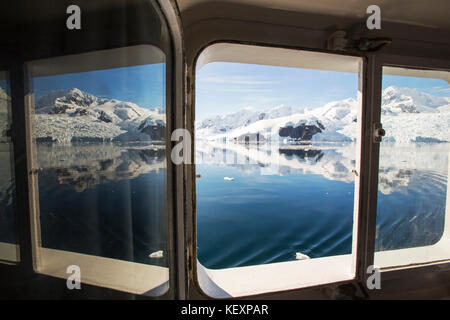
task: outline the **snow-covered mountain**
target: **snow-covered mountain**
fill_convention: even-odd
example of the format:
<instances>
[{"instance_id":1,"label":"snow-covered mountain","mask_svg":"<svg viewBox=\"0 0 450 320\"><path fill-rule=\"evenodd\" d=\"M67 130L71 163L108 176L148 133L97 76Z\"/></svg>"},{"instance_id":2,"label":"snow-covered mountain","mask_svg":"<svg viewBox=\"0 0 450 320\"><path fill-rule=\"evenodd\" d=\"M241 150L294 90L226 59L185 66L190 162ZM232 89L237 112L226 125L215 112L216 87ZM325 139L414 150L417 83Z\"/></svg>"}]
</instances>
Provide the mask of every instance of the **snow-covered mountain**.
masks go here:
<instances>
[{"instance_id":1,"label":"snow-covered mountain","mask_svg":"<svg viewBox=\"0 0 450 320\"><path fill-rule=\"evenodd\" d=\"M421 91L417 89L407 88L400 88L393 86L384 89L382 97L382 110L383 114L395 114L397 115L403 113L435 113L439 112L439 108L450 104L450 99L446 97L437 97Z\"/></svg>"},{"instance_id":2,"label":"snow-covered mountain","mask_svg":"<svg viewBox=\"0 0 450 320\"><path fill-rule=\"evenodd\" d=\"M304 110L283 105L261 111L251 107L245 107L237 112L224 115L218 115L204 120L196 125L197 134L204 136L210 136L219 135L241 127L245 127L261 120L274 119L282 117L289 116L293 114L302 112Z\"/></svg>"},{"instance_id":3,"label":"snow-covered mountain","mask_svg":"<svg viewBox=\"0 0 450 320\"><path fill-rule=\"evenodd\" d=\"M164 140L165 126L165 113L157 109L145 109L131 102L125 102L113 99L100 98L75 88L69 90L55 91L37 98L35 102L34 132L38 141L74 142L81 141L131 141L154 140Z\"/></svg>"},{"instance_id":4,"label":"snow-covered mountain","mask_svg":"<svg viewBox=\"0 0 450 320\"><path fill-rule=\"evenodd\" d=\"M236 140L243 141L248 140L252 141L273 139L274 135L282 140L316 140L351 141L352 137L345 136L337 131L356 120L356 99L349 99L341 101L329 103L322 107L310 110L305 108L301 109L284 106L280 106L262 111L259 111L252 108L245 108L238 112L210 118L204 120L196 124L196 136L202 139L211 140Z\"/></svg>"},{"instance_id":5,"label":"snow-covered mountain","mask_svg":"<svg viewBox=\"0 0 450 320\"><path fill-rule=\"evenodd\" d=\"M297 141L323 141L336 142L355 141L357 134L357 100L351 98L340 101L331 102L321 107L312 109L298 109L282 106L260 111L247 107L238 112L209 118L196 123L196 137L200 139L222 141L227 140L256 142L277 139L284 142ZM450 141L450 98L433 96L417 89L391 87L384 89L382 96L382 121L387 133L385 140L405 143L423 141Z\"/></svg>"}]
</instances>

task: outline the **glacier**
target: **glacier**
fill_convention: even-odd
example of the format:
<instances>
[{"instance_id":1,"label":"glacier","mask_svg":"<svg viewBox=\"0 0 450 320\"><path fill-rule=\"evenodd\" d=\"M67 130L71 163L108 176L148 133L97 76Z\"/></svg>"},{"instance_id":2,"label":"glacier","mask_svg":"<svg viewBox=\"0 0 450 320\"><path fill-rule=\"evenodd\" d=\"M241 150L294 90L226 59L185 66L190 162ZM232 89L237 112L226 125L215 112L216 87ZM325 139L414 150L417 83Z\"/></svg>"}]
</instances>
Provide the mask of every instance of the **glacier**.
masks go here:
<instances>
[{"instance_id":1,"label":"glacier","mask_svg":"<svg viewBox=\"0 0 450 320\"><path fill-rule=\"evenodd\" d=\"M111 99L100 98L75 88L68 90L54 91L37 98L35 102L33 128L33 133L38 142L55 142L59 143L82 142L127 141L161 141L165 139L165 130L166 124L164 111L159 108L149 109L143 108L134 103Z\"/></svg>"},{"instance_id":2,"label":"glacier","mask_svg":"<svg viewBox=\"0 0 450 320\"><path fill-rule=\"evenodd\" d=\"M166 116L164 111L160 108L149 109L140 107L135 103L103 98L73 88L68 90L54 91L36 98L34 111L33 134L38 142L54 142L63 143L78 142L133 141L165 141ZM263 142L275 139L284 144L300 142L355 142L358 134L358 101L352 97L339 101L334 101L317 108L297 107L281 105L261 110L251 107L245 107L237 112L215 116L195 122L195 134L197 139L214 141ZM385 141L400 143L429 142L450 142L450 97L437 97L417 89L390 86L382 91L382 123L386 133ZM0 131L4 133L8 126L7 108L0 108ZM0 88L0 102L8 104L9 96Z\"/></svg>"},{"instance_id":3,"label":"glacier","mask_svg":"<svg viewBox=\"0 0 450 320\"><path fill-rule=\"evenodd\" d=\"M211 117L201 121L196 121L196 138L201 140L220 141L241 141L262 142L275 139L284 144L303 141L314 142L355 142L358 134L358 100L351 98L343 100L330 102L321 107L313 108L294 108L283 105L261 111L250 107L245 107L238 112ZM450 142L450 97L440 97L429 94L418 89L404 88L391 86L382 91L382 122L386 132L385 141L400 143L427 142Z\"/></svg>"}]
</instances>

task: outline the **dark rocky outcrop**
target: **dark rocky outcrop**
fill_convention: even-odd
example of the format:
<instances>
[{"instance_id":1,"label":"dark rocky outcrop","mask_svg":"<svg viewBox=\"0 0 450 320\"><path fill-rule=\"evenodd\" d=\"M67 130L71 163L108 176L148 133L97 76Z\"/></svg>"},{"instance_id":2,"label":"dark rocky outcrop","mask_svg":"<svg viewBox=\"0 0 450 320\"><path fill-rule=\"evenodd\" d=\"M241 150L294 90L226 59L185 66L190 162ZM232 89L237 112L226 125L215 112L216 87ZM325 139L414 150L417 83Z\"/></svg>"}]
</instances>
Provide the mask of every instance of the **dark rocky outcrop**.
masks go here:
<instances>
[{"instance_id":1,"label":"dark rocky outcrop","mask_svg":"<svg viewBox=\"0 0 450 320\"><path fill-rule=\"evenodd\" d=\"M165 140L165 126L162 125L158 123L155 125L147 125L144 121L138 128L139 131L148 135L149 135L152 140L157 140L162 141L160 140Z\"/></svg>"},{"instance_id":2,"label":"dark rocky outcrop","mask_svg":"<svg viewBox=\"0 0 450 320\"><path fill-rule=\"evenodd\" d=\"M72 113L72 116L83 116L88 115L88 110L85 108L77 108L75 112Z\"/></svg>"},{"instance_id":3,"label":"dark rocky outcrop","mask_svg":"<svg viewBox=\"0 0 450 320\"><path fill-rule=\"evenodd\" d=\"M303 124L294 128L295 127L291 126L281 127L279 130L279 136L282 137L290 138L302 141L303 140L311 140L314 135L321 132L324 128L324 126L318 122L317 125L305 125Z\"/></svg>"},{"instance_id":4,"label":"dark rocky outcrop","mask_svg":"<svg viewBox=\"0 0 450 320\"><path fill-rule=\"evenodd\" d=\"M103 111L101 111L98 119L104 122L108 123L112 121L108 115Z\"/></svg>"},{"instance_id":5,"label":"dark rocky outcrop","mask_svg":"<svg viewBox=\"0 0 450 320\"><path fill-rule=\"evenodd\" d=\"M72 89L70 92L71 94L67 96L57 98L54 103L60 103L73 104L84 107L88 107L94 103L103 100L89 94L83 94L82 92Z\"/></svg>"},{"instance_id":6,"label":"dark rocky outcrop","mask_svg":"<svg viewBox=\"0 0 450 320\"><path fill-rule=\"evenodd\" d=\"M56 104L53 109L48 113L51 114L63 114L67 112L65 111L72 108L68 105L66 104Z\"/></svg>"}]
</instances>

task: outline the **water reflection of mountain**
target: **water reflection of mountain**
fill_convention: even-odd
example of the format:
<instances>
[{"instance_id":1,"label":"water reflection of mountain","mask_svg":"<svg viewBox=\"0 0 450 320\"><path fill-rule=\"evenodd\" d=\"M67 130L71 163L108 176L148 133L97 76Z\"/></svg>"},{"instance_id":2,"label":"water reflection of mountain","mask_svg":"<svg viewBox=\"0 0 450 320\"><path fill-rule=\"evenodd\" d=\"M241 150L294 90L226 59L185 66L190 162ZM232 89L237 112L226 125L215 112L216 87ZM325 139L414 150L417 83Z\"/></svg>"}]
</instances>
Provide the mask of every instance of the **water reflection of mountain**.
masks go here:
<instances>
[{"instance_id":1,"label":"water reflection of mountain","mask_svg":"<svg viewBox=\"0 0 450 320\"><path fill-rule=\"evenodd\" d=\"M379 191L386 195L395 192L405 193L409 190L414 190L420 192L429 189L445 192L448 174L449 148L450 144L445 143L418 143L407 145L400 145L388 143L382 143L380 148L379 181Z\"/></svg>"},{"instance_id":2,"label":"water reflection of mountain","mask_svg":"<svg viewBox=\"0 0 450 320\"><path fill-rule=\"evenodd\" d=\"M302 159L309 158L315 158L316 162L320 161L324 154L322 150L318 150L312 149L313 150L307 149L308 150L300 149L284 149L280 148L279 151L280 155L285 155L288 157L296 156Z\"/></svg>"},{"instance_id":3,"label":"water reflection of mountain","mask_svg":"<svg viewBox=\"0 0 450 320\"><path fill-rule=\"evenodd\" d=\"M212 164L222 166L232 166L238 168L240 171L248 173L258 171L262 174L288 175L293 174L319 174L330 180L336 180L348 182L354 181L354 174L351 172L355 165L355 148L353 144L347 144L336 146L326 146L328 145L316 146L308 145L300 146L286 145L274 148L269 145L247 145L234 143L222 144L201 141L196 147L197 152L196 157L197 164Z\"/></svg>"},{"instance_id":4,"label":"water reflection of mountain","mask_svg":"<svg viewBox=\"0 0 450 320\"><path fill-rule=\"evenodd\" d=\"M342 252L351 252L352 218L354 197L351 192L356 175L352 172L356 165L356 144L279 145L274 148L265 144L256 145L235 143L221 144L214 142L196 141L198 172L201 176L197 184L197 208L199 216L199 249L204 264L217 268L227 266L239 266L253 259L259 263L268 263L282 261L276 259L291 248L301 243L303 247L299 251L314 257L329 256L337 245L342 245ZM382 143L380 153L379 185L376 226L377 237L375 245L376 251L410 248L435 244L442 237L445 217L449 163L449 143L417 143L406 145ZM236 243L235 239L250 239L254 241L253 250L265 254L248 256L241 243ZM228 236L231 245L220 252L216 251L216 236L221 241ZM296 239L292 242L277 239L268 240L272 234L283 233L283 239ZM236 179L232 183L222 182L222 174ZM287 177L259 177L265 174L282 175ZM282 258L286 261L294 258L292 254ZM317 175L321 178L304 176L302 174ZM274 243L282 248L273 249ZM254 233L255 224L260 230ZM259 233L267 235L258 239ZM229 252L235 252L234 258ZM272 215L278 218L271 220Z\"/></svg>"},{"instance_id":5,"label":"water reflection of mountain","mask_svg":"<svg viewBox=\"0 0 450 320\"><path fill-rule=\"evenodd\" d=\"M39 177L45 177L47 183L53 183L65 186L78 192L80 192L97 185L115 181L134 179L143 174L148 173L153 171L157 172L166 168L165 155L165 147L161 145L149 145L145 146L139 145L95 144L83 145L71 145L37 144L37 162Z\"/></svg>"},{"instance_id":6,"label":"water reflection of mountain","mask_svg":"<svg viewBox=\"0 0 450 320\"><path fill-rule=\"evenodd\" d=\"M223 144L214 142L198 141L196 148L197 152L196 157L197 164L212 164L220 166L230 166L238 168L242 172L254 172L258 171L262 174L276 174L280 175L299 174L318 174L329 180L348 182L354 182L355 176L352 171L355 167L356 151L355 144L290 145L282 145L272 149L270 145L248 145L236 143ZM382 143L380 154L379 187L380 193L387 194L394 192L405 192L409 189L419 190L426 187L440 189L445 188L448 168L449 144L438 144L418 143L400 146L395 144Z\"/></svg>"}]
</instances>

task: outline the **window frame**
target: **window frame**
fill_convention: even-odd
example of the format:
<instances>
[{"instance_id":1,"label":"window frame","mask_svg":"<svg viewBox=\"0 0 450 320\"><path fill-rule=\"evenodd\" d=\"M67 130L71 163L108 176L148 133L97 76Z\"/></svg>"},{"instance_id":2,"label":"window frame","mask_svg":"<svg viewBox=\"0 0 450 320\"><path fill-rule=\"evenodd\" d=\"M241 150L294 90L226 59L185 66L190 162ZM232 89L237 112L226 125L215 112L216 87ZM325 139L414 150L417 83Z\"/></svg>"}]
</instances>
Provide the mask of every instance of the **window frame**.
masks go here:
<instances>
[{"instance_id":1,"label":"window frame","mask_svg":"<svg viewBox=\"0 0 450 320\"><path fill-rule=\"evenodd\" d=\"M9 265L0 264L0 274L7 273L13 281L29 276L33 274L32 267L30 225L29 208L28 161L26 134L24 87L24 77L23 60L19 49L15 47L6 48L5 52L0 54L1 60L0 65L4 70L8 70L10 75L11 105L12 119L11 134L11 138L14 148L13 152L14 162L14 175L16 183L16 198L15 205L17 225L18 244L20 248L19 255L20 263Z\"/></svg>"},{"instance_id":2,"label":"window frame","mask_svg":"<svg viewBox=\"0 0 450 320\"><path fill-rule=\"evenodd\" d=\"M27 142L28 165L30 192L29 194L31 207L30 213L32 245L33 267L34 272L63 279L68 279L64 269L70 265L79 265L82 272L82 284L88 284L134 294L160 298L171 296L172 259L173 251L171 237L173 211L171 205L173 201L171 194L169 159L171 151L169 140L171 129L168 124L171 113L171 86L172 77L170 65L172 59L171 55L164 54L164 60L166 67L165 77L166 123L166 153L165 157L166 167L166 184L165 191L168 204L164 213L167 220L167 237L166 241L168 250L168 267L161 267L143 264L116 259L42 247L41 242L41 231L39 197L38 174L34 168L38 168L37 159L37 145L33 135L34 97L29 87L35 69L46 71L41 65L58 64L53 71L57 70L55 76L73 72L73 64L68 61L75 59L85 59L96 55L97 59L88 59L89 64L95 61L100 65L88 65L80 72L103 70L126 67L131 67L145 64L140 59L144 52L146 58L155 56L155 54L149 54L146 47L155 48L164 53L162 49L154 45L148 44L143 44L104 50L100 50L39 60L25 61L25 84L27 88L26 100ZM124 53L128 59L130 53L135 54L137 58L137 64L128 60L124 61L120 59ZM108 270L108 272L101 273L97 270ZM161 279L166 279L166 270L168 279L161 283ZM132 276L139 273L139 277Z\"/></svg>"},{"instance_id":3,"label":"window frame","mask_svg":"<svg viewBox=\"0 0 450 320\"><path fill-rule=\"evenodd\" d=\"M11 74L11 92L13 125L12 134L14 145L14 169L16 181L20 181L16 191L20 252L20 264L12 266L0 264L0 274L7 273L10 278L9 288L27 281L29 286L38 286L36 290L20 290L16 292L22 297L61 298L61 294L66 293L66 280L41 274L37 275L33 268L33 241L31 233L31 213L33 205L31 193L32 185L30 179L30 148L28 126L26 102L29 97L25 63L33 60L57 57L69 54L85 53L94 50L105 50L137 45L153 44L153 38L140 40L122 38L117 41L110 39L106 42L94 47L84 46L80 48L51 46L47 50L35 51L25 51L20 42L13 43L0 53L0 67L8 68ZM174 0L153 0L148 3L153 7L157 16L167 31L164 37L167 41L163 51L170 52L170 59L167 55L166 74L166 98L167 132L171 133L174 127L184 127L184 89L185 85L184 42L182 35L181 20L178 8ZM183 195L184 169L180 166L176 166L167 158L167 180L168 216L168 241L170 261L169 290L157 299L184 299L186 290L184 279L185 270L184 223L182 199ZM75 290L71 291L70 296L89 298L94 297L111 297L125 299L143 299L147 297L108 288L86 284L80 294ZM171 135L167 135L167 152L170 156L173 144L169 141ZM45 290L55 286L58 283L56 290Z\"/></svg>"},{"instance_id":4,"label":"window frame","mask_svg":"<svg viewBox=\"0 0 450 320\"><path fill-rule=\"evenodd\" d=\"M0 249L6 251L8 256L4 257L0 256L0 263L10 265L17 265L21 262L20 243L18 224L18 221L17 196L15 196L15 199L12 204L12 208L14 212L15 220L14 218L15 223L13 227L16 237L17 243L0 242ZM10 141L8 142L10 146L10 173L11 177L15 184L14 191L16 193L17 186L15 174L15 143L14 124L12 102L12 88L11 71L9 65L0 65L0 72L4 72L6 73L9 86L10 96L11 94L7 112L10 119L10 128L9 126L10 134Z\"/></svg>"},{"instance_id":5,"label":"window frame","mask_svg":"<svg viewBox=\"0 0 450 320\"><path fill-rule=\"evenodd\" d=\"M372 123L381 123L382 80L383 74L383 67L393 67L419 70L442 71L450 72L450 67L448 61L434 58L404 56L388 54L376 54L372 56L373 69L373 88L372 92L373 98L372 100L373 106L371 114L372 118ZM368 207L368 217L369 221L367 232L367 266L374 264L375 250L376 229L378 182L380 147L380 143L374 143L372 141L372 156L371 160L369 193L370 197L370 204ZM413 271L425 272L431 268L432 271L434 265L441 269L446 269L450 268L450 256L448 259L426 262L419 262L414 264L399 266L385 267L380 269L382 276L391 277L395 275L395 277L406 275ZM362 279L366 281L369 275L362 275Z\"/></svg>"},{"instance_id":6,"label":"window frame","mask_svg":"<svg viewBox=\"0 0 450 320\"><path fill-rule=\"evenodd\" d=\"M281 296L288 294L301 292L306 294L311 290L319 288L329 288L348 283L358 284L366 274L361 270L366 270L367 258L363 249L367 244L368 240L364 231L367 230L368 218L363 209L366 203L361 195L365 184L362 182L369 171L366 166L367 158L366 151L364 147L373 138L368 135L367 121L360 121L360 153L359 176L358 195L356 191L356 181L355 188L354 204L360 209L352 214L357 215L358 222L353 224L353 233L357 237L353 241L354 258L353 263L354 271L354 277L351 279L335 281L321 284L308 285L299 287L254 293L234 297L220 296L216 297L208 295L202 288L199 279L199 273L204 274L204 270L199 270L196 252L197 232L196 219L195 154L195 96L196 66L203 51L214 44L236 44L283 49L321 53L361 58L358 83L358 93L361 89L361 103L360 110L362 119L366 118L370 109L368 105L370 101L365 93L369 88L367 78L368 71L373 64L365 54L352 54L327 50L314 49L297 46L272 45L264 43L255 42L224 40L216 40L208 43L197 51L187 80L190 90L188 97L188 103L191 114L187 121L186 127L190 129L193 141L191 151L193 164L187 166L189 179L192 191L185 194L188 198L186 209L191 216L187 218L189 243L191 243L189 250L189 264L194 267L189 270L190 292L189 296L210 299L225 298L268 297ZM211 278L205 281L210 282Z\"/></svg>"},{"instance_id":7,"label":"window frame","mask_svg":"<svg viewBox=\"0 0 450 320\"><path fill-rule=\"evenodd\" d=\"M205 48L217 43L240 44L262 46L338 54L363 57L362 84L361 152L360 157L361 165L359 193L359 204L358 221L357 226L356 263L355 277L354 281L346 281L296 289L267 292L254 295L242 296L247 297L269 298L310 297L316 295L318 290L326 290L336 291L339 286L345 284L353 284L364 297L377 296L383 297L382 293L395 291L392 286L397 285L412 275L425 274L429 275L428 279L420 278L416 281L420 285L436 286L433 281L437 281L434 274L430 280L430 274L437 271L450 274L450 261L443 261L380 271L387 289L367 291L366 284L371 274L367 273L368 267L374 263L377 204L379 157L379 144L373 141L373 127L375 123L379 123L381 118L382 68L386 66L445 71L450 71L448 60L441 59L389 54L374 52L355 54L349 54L335 51L305 48L300 46L276 45L264 43L223 39L210 41L196 50L192 65L188 69L186 80L189 89L187 93L188 115L185 126L194 134L195 125L194 121L195 109L195 70L199 56ZM189 185L192 191L187 188L186 216L188 264L191 266L188 271L189 281L189 298L216 299L207 295L201 288L198 279L196 264L197 259L195 251L196 241L196 216L195 165L187 165L186 169ZM193 134L192 155L194 160L195 150L195 138Z\"/></svg>"}]
</instances>

